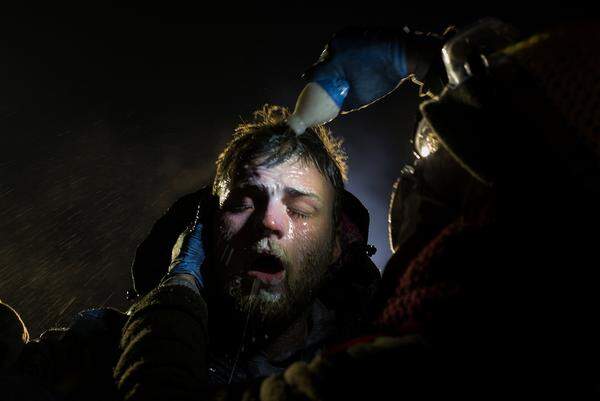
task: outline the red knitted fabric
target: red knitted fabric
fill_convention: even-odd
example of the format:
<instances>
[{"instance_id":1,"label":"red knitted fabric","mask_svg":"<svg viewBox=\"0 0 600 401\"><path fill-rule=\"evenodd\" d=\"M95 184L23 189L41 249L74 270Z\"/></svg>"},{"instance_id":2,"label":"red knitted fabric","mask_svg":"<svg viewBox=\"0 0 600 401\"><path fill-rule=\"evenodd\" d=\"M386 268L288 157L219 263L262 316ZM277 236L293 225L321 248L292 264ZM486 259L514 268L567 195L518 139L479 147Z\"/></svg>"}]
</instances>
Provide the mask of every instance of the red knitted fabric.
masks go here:
<instances>
[{"instance_id":1,"label":"red knitted fabric","mask_svg":"<svg viewBox=\"0 0 600 401\"><path fill-rule=\"evenodd\" d=\"M398 281L395 290L374 322L382 328L399 334L414 333L421 334L433 326L437 327L462 321L466 312L465 305L466 293L477 273L474 269L481 267L480 258L482 249L479 245L481 238L478 227L464 225L460 222L454 222L445 228L406 266L394 265L393 260L387 268L392 270L385 275Z\"/></svg>"}]
</instances>

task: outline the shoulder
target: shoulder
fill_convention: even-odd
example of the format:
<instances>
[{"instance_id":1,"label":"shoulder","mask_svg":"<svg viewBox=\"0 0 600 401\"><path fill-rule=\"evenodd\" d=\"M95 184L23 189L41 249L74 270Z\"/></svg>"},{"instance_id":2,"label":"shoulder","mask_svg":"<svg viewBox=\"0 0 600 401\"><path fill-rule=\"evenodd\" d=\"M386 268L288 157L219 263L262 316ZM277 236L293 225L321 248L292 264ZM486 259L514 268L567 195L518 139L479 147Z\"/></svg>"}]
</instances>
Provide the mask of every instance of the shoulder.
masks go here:
<instances>
[{"instance_id":1,"label":"shoulder","mask_svg":"<svg viewBox=\"0 0 600 401\"><path fill-rule=\"evenodd\" d=\"M127 317L124 313L112 308L87 309L78 313L66 327L59 327L48 329L37 338L27 343L19 360L19 370L26 374L51 381L60 377L63 372L90 369L92 370L113 364L117 354L119 338Z\"/></svg>"}]
</instances>

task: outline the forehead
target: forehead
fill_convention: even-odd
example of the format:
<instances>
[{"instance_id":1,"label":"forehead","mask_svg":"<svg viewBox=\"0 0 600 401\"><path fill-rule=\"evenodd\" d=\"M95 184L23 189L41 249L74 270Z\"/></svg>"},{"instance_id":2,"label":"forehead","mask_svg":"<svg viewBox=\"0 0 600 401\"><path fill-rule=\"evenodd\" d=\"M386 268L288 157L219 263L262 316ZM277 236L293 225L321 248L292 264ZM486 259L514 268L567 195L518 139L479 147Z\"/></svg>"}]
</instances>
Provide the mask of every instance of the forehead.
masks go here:
<instances>
[{"instance_id":1,"label":"forehead","mask_svg":"<svg viewBox=\"0 0 600 401\"><path fill-rule=\"evenodd\" d=\"M328 201L333 199L333 187L329 181L312 162L308 162L295 158L273 166L266 166L253 164L245 165L240 171L231 184L230 189L233 189L249 185L262 187L266 189L270 192L279 192L288 189L295 189L302 192L309 192L317 195L324 201Z\"/></svg>"}]
</instances>

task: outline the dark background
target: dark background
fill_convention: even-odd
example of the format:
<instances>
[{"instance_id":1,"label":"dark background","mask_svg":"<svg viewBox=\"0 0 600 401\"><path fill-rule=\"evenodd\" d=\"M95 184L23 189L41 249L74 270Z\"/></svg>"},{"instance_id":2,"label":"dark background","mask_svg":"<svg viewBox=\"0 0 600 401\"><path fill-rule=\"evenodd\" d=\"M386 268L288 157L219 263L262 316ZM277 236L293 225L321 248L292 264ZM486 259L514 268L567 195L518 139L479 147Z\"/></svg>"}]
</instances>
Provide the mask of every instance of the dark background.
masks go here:
<instances>
[{"instance_id":1,"label":"dark background","mask_svg":"<svg viewBox=\"0 0 600 401\"><path fill-rule=\"evenodd\" d=\"M547 16L519 13L507 6L499 10L472 10L423 14L419 10L392 15L378 12L371 15L347 9L351 16L332 20L340 24L284 24L280 16L268 24L208 24L198 11L124 8L89 9L75 15L57 10L2 15L0 47L0 299L16 307L34 335L51 326L64 323L81 309L100 306L129 307L124 295L130 285L129 268L135 249L153 223L177 198L198 188L211 178L214 160L239 122L250 118L253 111L267 102L292 107L303 84L299 74L317 58L331 34L345 25L406 25L440 32L448 24L464 24L486 15L499 15L527 32L562 19L576 19L586 15L582 10L555 6L545 9ZM363 201L371 212L371 243L378 247L375 263L382 269L390 253L387 243L387 204L391 186L400 168L410 153L409 141L418 100L416 88L408 84L373 108L338 119L331 126L335 134L344 137L349 157L349 189Z\"/></svg>"}]
</instances>

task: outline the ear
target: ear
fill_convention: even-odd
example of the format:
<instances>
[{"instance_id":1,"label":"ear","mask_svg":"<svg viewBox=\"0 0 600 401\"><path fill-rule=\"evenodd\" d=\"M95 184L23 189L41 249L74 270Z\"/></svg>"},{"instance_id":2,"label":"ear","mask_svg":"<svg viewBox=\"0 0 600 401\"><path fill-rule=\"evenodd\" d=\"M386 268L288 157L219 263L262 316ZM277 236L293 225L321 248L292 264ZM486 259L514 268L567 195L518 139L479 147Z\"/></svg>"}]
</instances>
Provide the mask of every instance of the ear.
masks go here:
<instances>
[{"instance_id":1,"label":"ear","mask_svg":"<svg viewBox=\"0 0 600 401\"><path fill-rule=\"evenodd\" d=\"M330 265L333 264L338 261L338 260L341 256L342 251L341 242L341 238L339 226L336 228L335 235L333 245L332 254L331 258Z\"/></svg>"}]
</instances>

